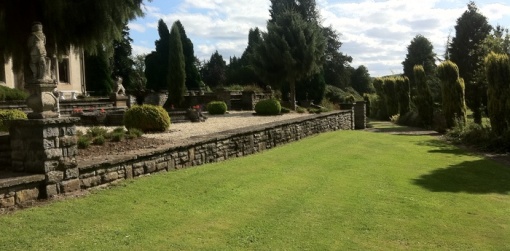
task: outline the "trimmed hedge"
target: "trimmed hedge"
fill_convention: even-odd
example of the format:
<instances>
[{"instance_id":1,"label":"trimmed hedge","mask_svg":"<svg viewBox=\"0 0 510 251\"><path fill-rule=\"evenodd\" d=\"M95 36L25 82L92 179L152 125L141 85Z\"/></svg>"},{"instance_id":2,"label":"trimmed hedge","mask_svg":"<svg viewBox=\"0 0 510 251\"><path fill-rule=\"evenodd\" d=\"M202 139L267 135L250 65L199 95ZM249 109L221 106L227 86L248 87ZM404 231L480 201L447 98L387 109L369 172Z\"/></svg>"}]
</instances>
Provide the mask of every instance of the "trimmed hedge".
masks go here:
<instances>
[{"instance_id":1,"label":"trimmed hedge","mask_svg":"<svg viewBox=\"0 0 510 251\"><path fill-rule=\"evenodd\" d=\"M11 109L7 110L0 110L0 131L6 132L10 130L9 129L4 123L4 121L8 120L21 119L27 119L27 115L22 111L20 110Z\"/></svg>"},{"instance_id":2,"label":"trimmed hedge","mask_svg":"<svg viewBox=\"0 0 510 251\"><path fill-rule=\"evenodd\" d=\"M206 107L209 114L215 115L218 114L225 114L227 111L227 105L225 102L221 101L210 101L212 102L208 103Z\"/></svg>"},{"instance_id":3,"label":"trimmed hedge","mask_svg":"<svg viewBox=\"0 0 510 251\"><path fill-rule=\"evenodd\" d=\"M265 99L267 100L262 100L258 102L255 106L255 110L256 114L261 115L277 115L281 113L281 105L279 101L275 99Z\"/></svg>"},{"instance_id":4,"label":"trimmed hedge","mask_svg":"<svg viewBox=\"0 0 510 251\"><path fill-rule=\"evenodd\" d=\"M171 121L167 111L161 106L149 105L146 104L141 106L134 106L126 111L124 115L124 123L125 127L129 130L132 128L138 129L144 132L164 132L169 128Z\"/></svg>"}]
</instances>

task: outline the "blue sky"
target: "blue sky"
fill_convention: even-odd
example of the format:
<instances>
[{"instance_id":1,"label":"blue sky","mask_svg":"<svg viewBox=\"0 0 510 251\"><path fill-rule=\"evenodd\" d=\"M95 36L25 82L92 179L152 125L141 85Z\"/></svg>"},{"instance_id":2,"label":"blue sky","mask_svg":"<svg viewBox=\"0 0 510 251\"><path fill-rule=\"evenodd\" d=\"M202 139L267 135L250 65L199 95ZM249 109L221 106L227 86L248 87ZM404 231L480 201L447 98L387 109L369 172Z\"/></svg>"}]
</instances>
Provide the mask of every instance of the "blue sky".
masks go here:
<instances>
[{"instance_id":1,"label":"blue sky","mask_svg":"<svg viewBox=\"0 0 510 251\"><path fill-rule=\"evenodd\" d=\"M316 0L324 25L331 26L341 34L340 39L342 43L341 51L353 58L352 66L366 65L373 77L401 73L402 69L401 63L405 58L410 41L418 34L424 35L431 41L437 54L443 56L448 34L455 35L454 28L456 21L467 8L468 0L425 0L421 1L401 0L369 0L357 1L335 0ZM202 60L208 60L217 49L227 62L230 56L240 56L246 48L249 28L259 27L264 31L266 22L269 17L270 0L155 0L145 3L145 17L134 20L129 24L131 37L134 41L132 45L135 54L148 53L154 49L154 43L159 37L157 31L157 21L162 18L170 28L174 21L180 20L193 43L196 56ZM498 1L480 0L475 2L480 10L488 19L490 24L510 28L510 1Z\"/></svg>"}]
</instances>

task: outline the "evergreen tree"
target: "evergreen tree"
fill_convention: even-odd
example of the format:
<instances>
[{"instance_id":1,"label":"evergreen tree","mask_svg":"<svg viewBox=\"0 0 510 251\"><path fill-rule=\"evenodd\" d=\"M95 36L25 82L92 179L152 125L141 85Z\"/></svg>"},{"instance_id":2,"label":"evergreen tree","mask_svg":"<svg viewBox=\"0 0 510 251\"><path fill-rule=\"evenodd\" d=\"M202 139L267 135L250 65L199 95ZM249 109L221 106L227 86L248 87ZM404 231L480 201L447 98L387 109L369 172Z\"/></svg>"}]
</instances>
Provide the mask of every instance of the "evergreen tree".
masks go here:
<instances>
[{"instance_id":1,"label":"evergreen tree","mask_svg":"<svg viewBox=\"0 0 510 251\"><path fill-rule=\"evenodd\" d=\"M446 121L447 128L451 128L455 126L455 122L457 121L464 124L466 123L466 115L465 88L464 81L459 75L459 70L456 64L451 61L445 61L439 65L437 69L439 78L441 80L442 94L442 98L443 100L442 105L443 111Z\"/></svg>"},{"instance_id":2,"label":"evergreen tree","mask_svg":"<svg viewBox=\"0 0 510 251\"><path fill-rule=\"evenodd\" d=\"M305 21L299 14L294 11L286 11L275 18L274 22L268 22L267 27L267 33L262 33L263 41L257 48L257 53L253 65L261 78L271 83L287 82L290 87L291 103L292 109L295 109L296 93L296 82L319 72L320 70L325 48L325 40L317 24Z\"/></svg>"},{"instance_id":3,"label":"evergreen tree","mask_svg":"<svg viewBox=\"0 0 510 251\"><path fill-rule=\"evenodd\" d=\"M168 60L167 79L168 85L169 95L168 102L180 108L184 100L184 96L186 91L186 85L185 87L186 79L186 66L182 42L180 35L178 24L174 23L172 26L172 28L169 39L169 49Z\"/></svg>"},{"instance_id":4,"label":"evergreen tree","mask_svg":"<svg viewBox=\"0 0 510 251\"><path fill-rule=\"evenodd\" d=\"M146 92L146 85L147 81L145 75L145 61L146 55L140 54L141 55L131 56L131 60L133 61L133 67L132 84L131 89L127 89L129 93L135 96L137 104L142 105L144 100Z\"/></svg>"},{"instance_id":5,"label":"evergreen tree","mask_svg":"<svg viewBox=\"0 0 510 251\"><path fill-rule=\"evenodd\" d=\"M365 93L372 93L375 91L373 86L372 85L372 80L369 73L367 68L363 65L360 65L359 67L355 69L351 76L351 80L352 86L361 96Z\"/></svg>"},{"instance_id":6,"label":"evergreen tree","mask_svg":"<svg viewBox=\"0 0 510 251\"><path fill-rule=\"evenodd\" d=\"M398 92L399 114L403 116L410 112L410 87L409 80L408 78L404 76L405 77L397 77L395 78L395 82L396 88Z\"/></svg>"},{"instance_id":7,"label":"evergreen tree","mask_svg":"<svg viewBox=\"0 0 510 251\"><path fill-rule=\"evenodd\" d=\"M168 27L164 21L161 18L158 23L158 31L160 39L155 41L155 51L151 52L146 58L145 65L146 63L146 70L145 75L147 79L147 88L156 91L167 90L169 86L167 80L167 69L169 68L168 64L169 46L170 33Z\"/></svg>"},{"instance_id":8,"label":"evergreen tree","mask_svg":"<svg viewBox=\"0 0 510 251\"><path fill-rule=\"evenodd\" d=\"M200 82L202 81L198 70L195 64L195 60L194 47L192 42L187 36L184 28L181 22L178 20L175 24L177 25L181 38L182 46L185 59L186 71L186 85L187 89L192 90L196 90L200 88Z\"/></svg>"},{"instance_id":9,"label":"evergreen tree","mask_svg":"<svg viewBox=\"0 0 510 251\"><path fill-rule=\"evenodd\" d=\"M408 77L410 81L411 87L411 91L413 94L413 96L417 95L416 90L416 82L414 78L414 65L422 65L426 76L433 76L436 69L435 60L436 55L433 51L433 46L431 42L425 37L421 35L416 35L418 36L414 37L410 44L407 48L408 52L405 59L402 63L403 65L404 75Z\"/></svg>"},{"instance_id":10,"label":"evergreen tree","mask_svg":"<svg viewBox=\"0 0 510 251\"><path fill-rule=\"evenodd\" d=\"M96 54L85 53L85 67L86 89L94 96L103 96L108 95L112 92L114 83L111 77L112 69L109 55L104 46L98 46L100 47L95 49Z\"/></svg>"},{"instance_id":11,"label":"evergreen tree","mask_svg":"<svg viewBox=\"0 0 510 251\"><path fill-rule=\"evenodd\" d=\"M501 54L491 53L485 58L486 74L488 82L488 108L491 126L492 130L496 135L501 136L506 132L510 132L510 84L509 86L510 78L510 60L507 54Z\"/></svg>"},{"instance_id":12,"label":"evergreen tree","mask_svg":"<svg viewBox=\"0 0 510 251\"><path fill-rule=\"evenodd\" d=\"M351 80L352 78L351 74L355 71L349 64L352 62L352 57L343 54L340 50L342 44L339 40L339 35L331 26L322 28L323 33L327 43L326 44L325 54L324 56L325 60L323 65L324 71L324 77L327 84L333 85L342 88L352 86Z\"/></svg>"},{"instance_id":13,"label":"evergreen tree","mask_svg":"<svg viewBox=\"0 0 510 251\"><path fill-rule=\"evenodd\" d=\"M26 42L33 23L37 20L43 24L47 41L46 45L48 54L65 55L69 50L71 45L78 48L82 48L92 54L103 54L101 46L121 37L124 25L129 21L143 14L141 7L143 0L119 0L97 1L53 0L49 1L33 0L1 0L0 5L0 48L4 49L6 56L12 58L15 71L21 70L27 57Z\"/></svg>"},{"instance_id":14,"label":"evergreen tree","mask_svg":"<svg viewBox=\"0 0 510 251\"><path fill-rule=\"evenodd\" d=\"M432 97L431 92L427 83L427 78L423 65L416 65L413 70L414 70L414 77L416 85L417 95L415 98L414 102L416 106L420 119L424 126L431 126L433 122L433 101Z\"/></svg>"},{"instance_id":15,"label":"evergreen tree","mask_svg":"<svg viewBox=\"0 0 510 251\"><path fill-rule=\"evenodd\" d=\"M131 59L132 51L131 44L133 40L129 36L129 28L125 24L122 34L122 38L113 42L113 59L112 78L115 79L120 76L123 80L123 86L128 90L133 89L134 84L132 79L134 72L133 68L134 62L132 58Z\"/></svg>"},{"instance_id":16,"label":"evergreen tree","mask_svg":"<svg viewBox=\"0 0 510 251\"><path fill-rule=\"evenodd\" d=\"M475 122L481 123L481 110L482 100L485 99L485 92L483 89L483 83L479 83L474 76L477 71L481 72L485 55L479 48L490 32L492 28L488 23L487 18L480 13L474 1L467 4L468 10L463 13L458 19L455 27L456 35L452 40L449 51L451 61L455 62L459 69L459 73L466 83L466 102L473 112Z\"/></svg>"},{"instance_id":17,"label":"evergreen tree","mask_svg":"<svg viewBox=\"0 0 510 251\"><path fill-rule=\"evenodd\" d=\"M202 76L204 81L208 86L213 87L219 87L224 85L226 80L226 63L221 55L216 50L211 56L210 60L205 64L202 70Z\"/></svg>"},{"instance_id":18,"label":"evergreen tree","mask_svg":"<svg viewBox=\"0 0 510 251\"><path fill-rule=\"evenodd\" d=\"M385 98L384 98L386 102L386 112L387 110L389 116L391 116L399 114L399 99L397 86L396 79L392 77L385 77L387 78L383 78L383 91Z\"/></svg>"}]
</instances>

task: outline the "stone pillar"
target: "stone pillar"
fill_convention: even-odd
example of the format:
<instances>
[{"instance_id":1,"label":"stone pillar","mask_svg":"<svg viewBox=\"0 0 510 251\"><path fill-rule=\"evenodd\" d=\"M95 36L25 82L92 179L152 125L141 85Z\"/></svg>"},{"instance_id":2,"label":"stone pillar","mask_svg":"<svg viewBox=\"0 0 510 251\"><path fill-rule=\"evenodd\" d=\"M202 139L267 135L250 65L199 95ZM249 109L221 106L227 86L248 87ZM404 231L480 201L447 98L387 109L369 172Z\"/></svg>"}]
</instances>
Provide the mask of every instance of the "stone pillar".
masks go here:
<instances>
[{"instance_id":1,"label":"stone pillar","mask_svg":"<svg viewBox=\"0 0 510 251\"><path fill-rule=\"evenodd\" d=\"M76 159L77 150L76 125L80 118L68 117L70 118L39 119L19 120L13 120L8 122L10 128L12 169L15 171L46 175L46 195L50 197L59 193L73 192L80 189Z\"/></svg>"},{"instance_id":2,"label":"stone pillar","mask_svg":"<svg viewBox=\"0 0 510 251\"><path fill-rule=\"evenodd\" d=\"M121 108L127 108L128 106L128 97L126 96L113 93L110 95L110 99L113 103L114 107Z\"/></svg>"},{"instance_id":3,"label":"stone pillar","mask_svg":"<svg viewBox=\"0 0 510 251\"><path fill-rule=\"evenodd\" d=\"M366 105L364 101L357 101L354 106L354 115L355 125L355 129L365 129L366 127L367 120L366 119Z\"/></svg>"},{"instance_id":4,"label":"stone pillar","mask_svg":"<svg viewBox=\"0 0 510 251\"><path fill-rule=\"evenodd\" d=\"M256 96L254 91L243 91L242 94L242 108L248 110L254 110L256 102Z\"/></svg>"},{"instance_id":5,"label":"stone pillar","mask_svg":"<svg viewBox=\"0 0 510 251\"><path fill-rule=\"evenodd\" d=\"M231 108L231 95L230 91L229 91L225 89L221 88L216 91L216 97L219 101L223 101L225 102L227 106L227 110L230 110Z\"/></svg>"}]
</instances>

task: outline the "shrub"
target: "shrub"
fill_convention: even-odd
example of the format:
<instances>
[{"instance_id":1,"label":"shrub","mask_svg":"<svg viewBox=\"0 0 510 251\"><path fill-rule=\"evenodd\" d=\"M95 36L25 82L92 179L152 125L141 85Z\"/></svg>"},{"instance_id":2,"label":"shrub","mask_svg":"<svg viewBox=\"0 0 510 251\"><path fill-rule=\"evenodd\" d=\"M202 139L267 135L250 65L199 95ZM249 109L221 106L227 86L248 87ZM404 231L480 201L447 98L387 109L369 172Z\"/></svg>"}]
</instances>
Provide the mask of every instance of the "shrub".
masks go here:
<instances>
[{"instance_id":1,"label":"shrub","mask_svg":"<svg viewBox=\"0 0 510 251\"><path fill-rule=\"evenodd\" d=\"M210 101L212 102L208 103L206 108L207 108L208 113L213 115L218 114L225 114L227 110L227 106L225 102L223 101Z\"/></svg>"},{"instance_id":2,"label":"shrub","mask_svg":"<svg viewBox=\"0 0 510 251\"><path fill-rule=\"evenodd\" d=\"M96 137L101 136L105 137L106 136L108 132L106 128L99 127L95 126L88 129L87 130L86 134L91 137Z\"/></svg>"},{"instance_id":3,"label":"shrub","mask_svg":"<svg viewBox=\"0 0 510 251\"><path fill-rule=\"evenodd\" d=\"M124 124L128 130L135 128L139 129L144 132L157 131L161 132L166 131L169 127L171 122L167 111L160 106L150 105L145 104L141 106L134 106L126 111L124 115Z\"/></svg>"},{"instance_id":4,"label":"shrub","mask_svg":"<svg viewBox=\"0 0 510 251\"><path fill-rule=\"evenodd\" d=\"M112 142L119 142L123 140L125 136L125 132L123 130L122 132L116 131L118 132L113 131L110 135L110 138Z\"/></svg>"},{"instance_id":5,"label":"shrub","mask_svg":"<svg viewBox=\"0 0 510 251\"><path fill-rule=\"evenodd\" d=\"M2 86L0 86L0 100L3 101L15 101L26 100L29 95L29 94L24 91L16 89L12 89L8 87Z\"/></svg>"},{"instance_id":6,"label":"shrub","mask_svg":"<svg viewBox=\"0 0 510 251\"><path fill-rule=\"evenodd\" d=\"M93 144L98 145L104 145L104 144L106 141L105 137L102 135L99 136L94 138L93 140Z\"/></svg>"},{"instance_id":7,"label":"shrub","mask_svg":"<svg viewBox=\"0 0 510 251\"><path fill-rule=\"evenodd\" d=\"M10 109L8 110L0 110L0 131L9 131L9 128L5 125L4 121L8 120L23 119L27 119L27 116L23 111L19 110Z\"/></svg>"},{"instance_id":8,"label":"shrub","mask_svg":"<svg viewBox=\"0 0 510 251\"><path fill-rule=\"evenodd\" d=\"M126 136L129 140L130 139L141 137L143 134L144 133L140 130L135 128L131 128L127 133Z\"/></svg>"},{"instance_id":9,"label":"shrub","mask_svg":"<svg viewBox=\"0 0 510 251\"><path fill-rule=\"evenodd\" d=\"M280 114L281 110L281 105L279 101L275 99L265 99L267 100L262 100L258 102L255 106L255 110L256 114L261 115L276 115Z\"/></svg>"},{"instance_id":10,"label":"shrub","mask_svg":"<svg viewBox=\"0 0 510 251\"><path fill-rule=\"evenodd\" d=\"M83 149L87 148L90 145L91 141L90 143L90 138L86 136L79 136L77 141L77 145L79 149Z\"/></svg>"}]
</instances>

